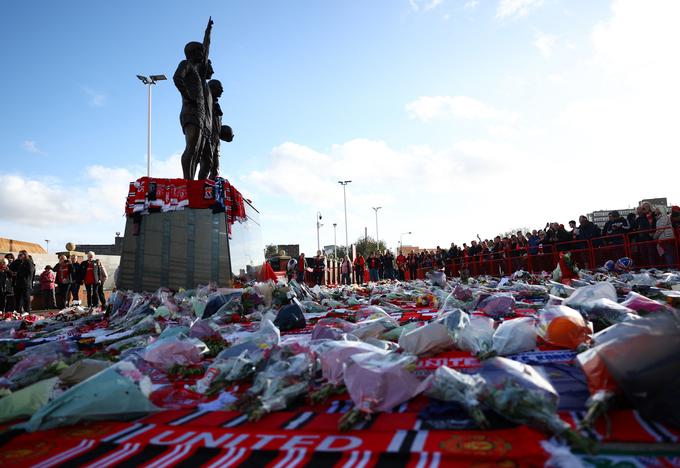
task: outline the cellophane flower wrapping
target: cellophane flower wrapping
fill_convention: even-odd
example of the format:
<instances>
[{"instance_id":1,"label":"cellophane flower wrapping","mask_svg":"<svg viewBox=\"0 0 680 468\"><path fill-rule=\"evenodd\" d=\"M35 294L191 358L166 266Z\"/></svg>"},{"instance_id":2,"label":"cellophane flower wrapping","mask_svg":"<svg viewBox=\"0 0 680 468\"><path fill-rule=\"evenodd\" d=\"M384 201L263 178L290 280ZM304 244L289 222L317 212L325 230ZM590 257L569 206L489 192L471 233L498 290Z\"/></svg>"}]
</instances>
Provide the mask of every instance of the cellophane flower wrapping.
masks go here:
<instances>
[{"instance_id":1,"label":"cellophane flower wrapping","mask_svg":"<svg viewBox=\"0 0 680 468\"><path fill-rule=\"evenodd\" d=\"M531 317L522 317L503 321L494 332L492 340L493 341L492 350L501 356L514 354L534 350L536 347L536 339L537 335L535 325L535 319Z\"/></svg>"},{"instance_id":2,"label":"cellophane flower wrapping","mask_svg":"<svg viewBox=\"0 0 680 468\"><path fill-rule=\"evenodd\" d=\"M553 345L569 349L575 349L581 345L589 343L591 339L592 330L579 312L567 306L561 305L549 305L539 311L538 316L538 332L543 340Z\"/></svg>"},{"instance_id":3,"label":"cellophane flower wrapping","mask_svg":"<svg viewBox=\"0 0 680 468\"><path fill-rule=\"evenodd\" d=\"M160 410L148 400L152 386L149 377L142 374L132 361L121 361L69 389L36 412L29 421L19 427L30 432L75 424L81 421L92 420L125 419L132 419Z\"/></svg>"},{"instance_id":4,"label":"cellophane flower wrapping","mask_svg":"<svg viewBox=\"0 0 680 468\"><path fill-rule=\"evenodd\" d=\"M623 306L643 314L659 311L667 308L667 306L652 299L646 297L633 291L628 293L625 299L621 304Z\"/></svg>"},{"instance_id":5,"label":"cellophane flower wrapping","mask_svg":"<svg viewBox=\"0 0 680 468\"><path fill-rule=\"evenodd\" d=\"M307 393L310 389L314 365L314 360L310 353L303 352L285 356L284 352L270 358L265 369L256 374L253 386L248 390L248 394L258 396L260 410L266 413L285 409L293 400Z\"/></svg>"},{"instance_id":6,"label":"cellophane flower wrapping","mask_svg":"<svg viewBox=\"0 0 680 468\"><path fill-rule=\"evenodd\" d=\"M607 298L602 298L593 302L591 307L587 314L590 320L600 322L607 326L622 322L634 320L640 318L636 311Z\"/></svg>"},{"instance_id":7,"label":"cellophane flower wrapping","mask_svg":"<svg viewBox=\"0 0 680 468\"><path fill-rule=\"evenodd\" d=\"M514 310L516 302L514 297L508 293L496 293L481 300L477 306L477 310L484 312L487 315L496 319L504 317L512 313Z\"/></svg>"},{"instance_id":8,"label":"cellophane flower wrapping","mask_svg":"<svg viewBox=\"0 0 680 468\"><path fill-rule=\"evenodd\" d=\"M388 411L409 400L423 391L425 387L413 373L417 362L417 356L409 354L384 353L364 353L353 355L344 372L344 383L356 409L365 413Z\"/></svg>"},{"instance_id":9,"label":"cellophane flower wrapping","mask_svg":"<svg viewBox=\"0 0 680 468\"><path fill-rule=\"evenodd\" d=\"M486 382L479 374L465 374L445 366L441 366L436 370L432 376L428 378L428 387L425 393L428 396L442 401L455 402L461 404L479 427L484 427L488 424L481 408L480 399L480 395Z\"/></svg>"},{"instance_id":10,"label":"cellophane flower wrapping","mask_svg":"<svg viewBox=\"0 0 680 468\"><path fill-rule=\"evenodd\" d=\"M425 325L403 334L399 338L399 345L405 352L417 355L434 354L454 347L454 342L448 332L446 325L439 321L432 321Z\"/></svg>"},{"instance_id":11,"label":"cellophane flower wrapping","mask_svg":"<svg viewBox=\"0 0 680 468\"><path fill-rule=\"evenodd\" d=\"M680 371L680 314L677 310L671 311L663 310L633 321L616 324L595 335L593 348L587 352L579 354L577 358L587 377L590 391L592 396L599 390L617 391L624 394L630 402L639 408L644 408L648 415L655 419L664 420L676 425L680 425L680 401L677 397L668 395L668 389L676 385Z\"/></svg>"},{"instance_id":12,"label":"cellophane flower wrapping","mask_svg":"<svg viewBox=\"0 0 680 468\"><path fill-rule=\"evenodd\" d=\"M461 350L470 352L475 355L488 353L492 348L493 344L494 324L494 320L488 317L472 315L468 323L459 334L455 345Z\"/></svg>"},{"instance_id":13,"label":"cellophane flower wrapping","mask_svg":"<svg viewBox=\"0 0 680 468\"><path fill-rule=\"evenodd\" d=\"M387 351L382 350L373 345L359 341L336 341L326 343L323 348L319 353L319 356L323 378L333 385L339 385L343 383L344 372L350 357L356 354L371 352L381 354L387 354Z\"/></svg>"},{"instance_id":14,"label":"cellophane flower wrapping","mask_svg":"<svg viewBox=\"0 0 680 468\"><path fill-rule=\"evenodd\" d=\"M146 361L163 368L168 369L176 364L183 366L192 365L200 363L202 359L202 355L206 352L208 348L202 341L195 338L189 338L184 335L180 335L160 339L148 346L141 355Z\"/></svg>"},{"instance_id":15,"label":"cellophane flower wrapping","mask_svg":"<svg viewBox=\"0 0 680 468\"><path fill-rule=\"evenodd\" d=\"M480 398L486 406L505 418L520 424L526 424L556 435L561 435L573 441L579 437L571 431L570 426L557 415L559 397L557 392L547 379L531 366L500 357L496 357L483 362L480 374L486 383Z\"/></svg>"},{"instance_id":16,"label":"cellophane flower wrapping","mask_svg":"<svg viewBox=\"0 0 680 468\"><path fill-rule=\"evenodd\" d=\"M597 300L604 298L617 302L617 295L615 286L608 282L601 282L596 284L587 286L580 287L564 301L562 305L571 307L583 313L587 313Z\"/></svg>"}]
</instances>

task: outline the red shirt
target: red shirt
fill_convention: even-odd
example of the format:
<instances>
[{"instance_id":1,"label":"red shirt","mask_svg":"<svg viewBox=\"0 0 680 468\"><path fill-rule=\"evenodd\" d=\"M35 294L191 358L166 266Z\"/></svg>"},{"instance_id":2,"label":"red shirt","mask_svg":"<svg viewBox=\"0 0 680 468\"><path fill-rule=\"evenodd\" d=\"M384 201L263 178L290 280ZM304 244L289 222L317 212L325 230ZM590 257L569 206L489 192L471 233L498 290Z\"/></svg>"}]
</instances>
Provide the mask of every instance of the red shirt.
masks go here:
<instances>
[{"instance_id":1,"label":"red shirt","mask_svg":"<svg viewBox=\"0 0 680 468\"><path fill-rule=\"evenodd\" d=\"M87 261L87 267L84 282L89 285L94 284L95 284L94 267L94 262Z\"/></svg>"}]
</instances>

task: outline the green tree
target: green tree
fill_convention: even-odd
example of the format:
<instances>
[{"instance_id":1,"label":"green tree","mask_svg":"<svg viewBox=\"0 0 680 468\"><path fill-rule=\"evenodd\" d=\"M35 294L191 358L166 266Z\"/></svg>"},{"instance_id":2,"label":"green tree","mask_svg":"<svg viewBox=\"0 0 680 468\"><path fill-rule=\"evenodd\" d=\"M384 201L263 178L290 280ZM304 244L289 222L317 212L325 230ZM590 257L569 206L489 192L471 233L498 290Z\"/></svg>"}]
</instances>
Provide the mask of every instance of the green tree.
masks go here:
<instances>
[{"instance_id":1,"label":"green tree","mask_svg":"<svg viewBox=\"0 0 680 468\"><path fill-rule=\"evenodd\" d=\"M278 255L278 250L279 252L278 246L273 244L267 244L265 250L265 259L267 259Z\"/></svg>"},{"instance_id":2,"label":"green tree","mask_svg":"<svg viewBox=\"0 0 680 468\"><path fill-rule=\"evenodd\" d=\"M366 237L359 237L355 243L356 247L357 255L362 255L365 257L375 252L384 252L386 249L386 244L382 241L377 242L370 236Z\"/></svg>"}]
</instances>

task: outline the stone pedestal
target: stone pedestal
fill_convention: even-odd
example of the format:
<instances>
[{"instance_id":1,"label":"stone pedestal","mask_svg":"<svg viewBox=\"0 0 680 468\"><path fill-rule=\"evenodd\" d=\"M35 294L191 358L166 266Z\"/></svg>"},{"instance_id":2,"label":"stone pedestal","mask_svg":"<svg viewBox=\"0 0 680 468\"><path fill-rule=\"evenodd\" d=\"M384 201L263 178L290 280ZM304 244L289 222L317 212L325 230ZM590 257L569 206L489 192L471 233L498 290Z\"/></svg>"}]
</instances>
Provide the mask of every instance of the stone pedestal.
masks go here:
<instances>
[{"instance_id":1,"label":"stone pedestal","mask_svg":"<svg viewBox=\"0 0 680 468\"><path fill-rule=\"evenodd\" d=\"M232 278L229 243L225 213L214 214L208 209L198 209L186 208L180 211L152 213L138 217L138 223L131 217L127 218L117 285L119 289L138 291L154 291L160 287L166 287L176 290L182 288L189 289L212 282L220 286L230 286Z\"/></svg>"}]
</instances>

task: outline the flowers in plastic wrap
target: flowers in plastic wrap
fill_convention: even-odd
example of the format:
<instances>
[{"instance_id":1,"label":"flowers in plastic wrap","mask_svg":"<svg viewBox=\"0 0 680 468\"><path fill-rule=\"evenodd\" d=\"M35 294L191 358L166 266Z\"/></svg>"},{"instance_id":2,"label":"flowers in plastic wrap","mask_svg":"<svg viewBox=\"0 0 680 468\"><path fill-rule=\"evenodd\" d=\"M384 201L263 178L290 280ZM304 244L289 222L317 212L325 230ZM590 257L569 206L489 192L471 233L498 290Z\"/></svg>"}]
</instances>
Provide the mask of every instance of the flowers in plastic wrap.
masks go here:
<instances>
[{"instance_id":1,"label":"flowers in plastic wrap","mask_svg":"<svg viewBox=\"0 0 680 468\"><path fill-rule=\"evenodd\" d=\"M399 346L407 352L413 354L419 355L432 354L453 348L456 340L469 321L468 315L464 311L456 310L447 313L423 326L401 334L399 338Z\"/></svg>"},{"instance_id":2,"label":"flowers in plastic wrap","mask_svg":"<svg viewBox=\"0 0 680 468\"><path fill-rule=\"evenodd\" d=\"M442 288L446 287L446 275L443 271L437 270L431 270L426 273L427 279L435 286Z\"/></svg>"},{"instance_id":3,"label":"flowers in plastic wrap","mask_svg":"<svg viewBox=\"0 0 680 468\"><path fill-rule=\"evenodd\" d=\"M445 366L440 366L428 380L428 388L425 393L430 397L443 401L452 402L456 402L462 405L479 428L484 428L489 424L482 410L480 402L480 394L486 381L477 374L465 374Z\"/></svg>"},{"instance_id":4,"label":"flowers in plastic wrap","mask_svg":"<svg viewBox=\"0 0 680 468\"><path fill-rule=\"evenodd\" d=\"M329 339L334 340L341 339L344 334L351 333L357 325L339 318L331 317L329 318L323 318L318 320L312 331L311 338L312 340L325 339Z\"/></svg>"},{"instance_id":5,"label":"flowers in plastic wrap","mask_svg":"<svg viewBox=\"0 0 680 468\"><path fill-rule=\"evenodd\" d=\"M86 420L125 420L139 417L160 409L149 401L148 396L151 392L151 382L148 376L144 376L131 361L122 361L106 369L73 387L54 399L35 413L30 420L18 427L30 432L74 424Z\"/></svg>"},{"instance_id":6,"label":"flowers in plastic wrap","mask_svg":"<svg viewBox=\"0 0 680 468\"><path fill-rule=\"evenodd\" d=\"M202 359L202 355L207 351L207 347L202 341L195 338L189 338L184 335L180 335L160 339L148 346L141 355L144 360L163 368L168 369L174 365L186 366L200 363Z\"/></svg>"},{"instance_id":7,"label":"flowers in plastic wrap","mask_svg":"<svg viewBox=\"0 0 680 468\"><path fill-rule=\"evenodd\" d=\"M496 357L483 362L480 375L486 383L480 397L483 404L505 418L520 424L527 424L565 439L573 445L586 449L590 448L588 442L557 415L559 396L551 383L531 366L512 360L500 357Z\"/></svg>"},{"instance_id":8,"label":"flowers in plastic wrap","mask_svg":"<svg viewBox=\"0 0 680 468\"><path fill-rule=\"evenodd\" d=\"M280 343L280 333L270 320L265 319L261 323L259 330L253 333L249 333L240 339L236 343L220 352L208 368L203 377L196 382L192 389L201 394L212 393L219 388L219 384L234 382L246 379L252 376L265 360L267 352Z\"/></svg>"},{"instance_id":9,"label":"flowers in plastic wrap","mask_svg":"<svg viewBox=\"0 0 680 468\"><path fill-rule=\"evenodd\" d=\"M640 318L636 311L607 298L601 298L592 303L587 314L588 317L591 321L600 323L606 327L618 323L633 320Z\"/></svg>"},{"instance_id":10,"label":"flowers in plastic wrap","mask_svg":"<svg viewBox=\"0 0 680 468\"><path fill-rule=\"evenodd\" d=\"M460 332L456 341L456 346L461 350L470 352L475 355L483 355L490 352L493 346L494 324L493 318L473 315L467 325Z\"/></svg>"},{"instance_id":11,"label":"flowers in plastic wrap","mask_svg":"<svg viewBox=\"0 0 680 468\"><path fill-rule=\"evenodd\" d=\"M57 375L68 366L68 357L74 354L77 348L74 342L68 341L53 341L26 349L17 353L12 356L12 361L17 361L9 371L0 380L0 387L8 388L12 390L17 390L44 379Z\"/></svg>"},{"instance_id":12,"label":"flowers in plastic wrap","mask_svg":"<svg viewBox=\"0 0 680 468\"><path fill-rule=\"evenodd\" d=\"M322 375L327 383L310 395L310 398L313 403L319 403L324 401L331 395L339 392L340 389L344 388L344 372L351 356L358 354L370 352L387 355L388 351L379 348L372 344L359 341L332 341L323 343L315 349L320 363Z\"/></svg>"},{"instance_id":13,"label":"flowers in plastic wrap","mask_svg":"<svg viewBox=\"0 0 680 468\"><path fill-rule=\"evenodd\" d=\"M492 340L492 350L495 354L502 355L507 355L520 353L536 349L536 339L537 335L535 325L535 320L531 317L521 317L502 322L494 332Z\"/></svg>"},{"instance_id":14,"label":"flowers in plastic wrap","mask_svg":"<svg viewBox=\"0 0 680 468\"><path fill-rule=\"evenodd\" d=\"M571 307L583 313L587 313L590 309L599 299L606 298L616 302L617 300L617 294L614 285L608 282L601 282L591 285L580 287L565 300L562 305Z\"/></svg>"},{"instance_id":15,"label":"flowers in plastic wrap","mask_svg":"<svg viewBox=\"0 0 680 468\"><path fill-rule=\"evenodd\" d=\"M341 431L351 429L360 419L370 417L374 412L388 411L409 400L423 391L426 386L413 374L417 361L417 356L409 354L383 353L363 353L351 356L350 361L344 371L344 382L348 392L355 405L353 409L344 415L339 422Z\"/></svg>"},{"instance_id":16,"label":"flowers in plastic wrap","mask_svg":"<svg viewBox=\"0 0 680 468\"><path fill-rule=\"evenodd\" d=\"M493 318L501 318L513 313L516 302L513 296L507 293L496 293L481 300L477 306L477 310L481 311Z\"/></svg>"},{"instance_id":17,"label":"flowers in plastic wrap","mask_svg":"<svg viewBox=\"0 0 680 468\"><path fill-rule=\"evenodd\" d=\"M660 303L635 292L631 291L626 297L624 301L620 305L627 307L639 313L650 313L668 308L665 304Z\"/></svg>"},{"instance_id":18,"label":"flowers in plastic wrap","mask_svg":"<svg viewBox=\"0 0 680 468\"><path fill-rule=\"evenodd\" d=\"M398 327L397 322L389 316L358 322L356 327L352 332L353 335L362 340L369 338L378 338L388 331Z\"/></svg>"},{"instance_id":19,"label":"flowers in plastic wrap","mask_svg":"<svg viewBox=\"0 0 680 468\"><path fill-rule=\"evenodd\" d=\"M549 305L539 311L538 320L538 331L543 340L553 345L569 349L576 349L580 346L589 343L592 331L588 326L580 313L569 307L561 305Z\"/></svg>"},{"instance_id":20,"label":"flowers in plastic wrap","mask_svg":"<svg viewBox=\"0 0 680 468\"><path fill-rule=\"evenodd\" d=\"M617 395L623 395L646 417L667 422L675 427L680 426L680 401L677 397L680 391L680 314L677 310L671 311L663 310L633 321L616 324L594 335L594 346L589 350L578 355L577 359L587 377L591 397L587 404L588 412L582 423L587 427L604 414Z\"/></svg>"},{"instance_id":21,"label":"flowers in plastic wrap","mask_svg":"<svg viewBox=\"0 0 680 468\"><path fill-rule=\"evenodd\" d=\"M309 352L300 352L292 353L292 350L285 350L277 348L274 355L270 357L265 368L256 374L253 385L239 400L236 404L237 409L247 414L249 420L256 421L268 413L285 409L295 400L308 392L313 378L314 360Z\"/></svg>"}]
</instances>

